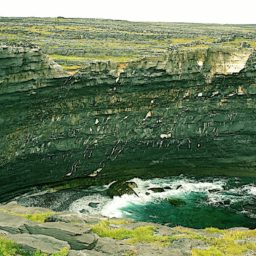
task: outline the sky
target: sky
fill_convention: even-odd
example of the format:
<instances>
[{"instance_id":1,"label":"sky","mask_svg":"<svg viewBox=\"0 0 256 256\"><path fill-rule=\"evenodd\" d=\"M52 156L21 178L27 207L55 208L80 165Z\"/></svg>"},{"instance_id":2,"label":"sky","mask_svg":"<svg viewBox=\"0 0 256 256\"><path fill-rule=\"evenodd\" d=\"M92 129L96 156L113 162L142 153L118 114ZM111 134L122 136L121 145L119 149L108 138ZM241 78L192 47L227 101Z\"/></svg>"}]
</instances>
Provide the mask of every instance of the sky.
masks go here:
<instances>
[{"instance_id":1,"label":"sky","mask_svg":"<svg viewBox=\"0 0 256 256\"><path fill-rule=\"evenodd\" d=\"M93 18L120 19L134 21L152 21L175 22L213 23L256 24L256 0L124 0L49 0L2 0L0 7L0 16L8 17L10 16L27 17L31 16L38 17L55 17L59 16L70 17Z\"/></svg>"}]
</instances>

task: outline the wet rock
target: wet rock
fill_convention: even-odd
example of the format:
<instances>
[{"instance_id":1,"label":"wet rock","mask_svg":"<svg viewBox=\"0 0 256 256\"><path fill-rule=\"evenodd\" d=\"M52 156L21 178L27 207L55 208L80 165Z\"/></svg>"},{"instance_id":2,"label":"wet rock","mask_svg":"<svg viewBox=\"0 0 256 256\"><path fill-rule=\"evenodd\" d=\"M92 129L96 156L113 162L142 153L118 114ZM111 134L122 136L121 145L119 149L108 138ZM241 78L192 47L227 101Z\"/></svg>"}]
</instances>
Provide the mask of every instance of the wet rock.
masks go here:
<instances>
[{"instance_id":1,"label":"wet rock","mask_svg":"<svg viewBox=\"0 0 256 256\"><path fill-rule=\"evenodd\" d=\"M83 214L89 213L89 211L85 209L82 209L78 211Z\"/></svg>"},{"instance_id":2,"label":"wet rock","mask_svg":"<svg viewBox=\"0 0 256 256\"><path fill-rule=\"evenodd\" d=\"M220 191L220 189L212 189L208 190L210 193L215 193Z\"/></svg>"},{"instance_id":3,"label":"wet rock","mask_svg":"<svg viewBox=\"0 0 256 256\"><path fill-rule=\"evenodd\" d=\"M183 188L182 187L182 185L178 185L176 188L176 190Z\"/></svg>"},{"instance_id":4,"label":"wet rock","mask_svg":"<svg viewBox=\"0 0 256 256\"><path fill-rule=\"evenodd\" d=\"M123 196L121 195L127 194L131 195L132 194L137 195L133 188L136 188L136 183L132 182L120 181L114 182L116 183L111 184L107 191L107 195L111 197L118 196Z\"/></svg>"},{"instance_id":5,"label":"wet rock","mask_svg":"<svg viewBox=\"0 0 256 256\"><path fill-rule=\"evenodd\" d=\"M133 188L138 188L138 186L135 182L131 181L128 181L126 182L130 188L135 189Z\"/></svg>"},{"instance_id":6,"label":"wet rock","mask_svg":"<svg viewBox=\"0 0 256 256\"><path fill-rule=\"evenodd\" d=\"M156 193L164 192L165 191L164 188L158 187L154 187L147 189Z\"/></svg>"},{"instance_id":7,"label":"wet rock","mask_svg":"<svg viewBox=\"0 0 256 256\"><path fill-rule=\"evenodd\" d=\"M230 199L226 199L228 200L224 200L223 203L225 205L230 205L231 201Z\"/></svg>"},{"instance_id":8,"label":"wet rock","mask_svg":"<svg viewBox=\"0 0 256 256\"><path fill-rule=\"evenodd\" d=\"M95 202L91 202L87 205L93 208L97 208L99 204L100 203Z\"/></svg>"}]
</instances>

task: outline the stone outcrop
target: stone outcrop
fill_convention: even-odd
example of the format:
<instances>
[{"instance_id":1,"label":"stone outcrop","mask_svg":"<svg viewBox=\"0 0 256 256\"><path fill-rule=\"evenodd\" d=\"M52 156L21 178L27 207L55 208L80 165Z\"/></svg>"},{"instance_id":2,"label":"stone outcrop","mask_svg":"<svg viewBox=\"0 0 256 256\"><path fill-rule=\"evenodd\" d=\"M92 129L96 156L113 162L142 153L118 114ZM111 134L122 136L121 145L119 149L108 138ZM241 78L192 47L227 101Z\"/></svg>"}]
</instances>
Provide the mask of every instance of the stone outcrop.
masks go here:
<instances>
[{"instance_id":1,"label":"stone outcrop","mask_svg":"<svg viewBox=\"0 0 256 256\"><path fill-rule=\"evenodd\" d=\"M36 89L45 85L43 81L49 78L55 78L65 76L66 74L58 64L48 58L48 56L44 55L39 48L34 48L18 46L17 47L13 46L0 45L0 94L13 92L32 89Z\"/></svg>"},{"instance_id":2,"label":"stone outcrop","mask_svg":"<svg viewBox=\"0 0 256 256\"><path fill-rule=\"evenodd\" d=\"M0 66L0 73L2 78L0 101L1 107L0 126L0 148L0 199L4 200L37 185L71 181L75 183L85 179L87 184L98 182L107 182L120 179L126 180L134 176L149 177L174 175L182 173L197 175L237 175L255 176L256 158L255 154L256 58L255 52L249 48L197 48L172 50L163 57L153 58L146 58L136 62L115 64L108 62L93 63L72 77L63 77L62 72L50 65L37 77L36 70L32 80L26 77L27 71L9 67L7 71ZM28 57L27 62L39 63L44 58L37 51L30 49L28 56L35 54L40 57ZM20 50L7 50L4 58L8 60L8 54L15 59L15 52Z\"/></svg>"},{"instance_id":3,"label":"stone outcrop","mask_svg":"<svg viewBox=\"0 0 256 256\"><path fill-rule=\"evenodd\" d=\"M123 255L146 256L150 255L173 256L186 256L197 250L202 254L210 252L214 253L219 250L223 255L227 255L235 249L241 251L240 255L253 255L256 249L255 242L255 230L250 230L246 228L236 228L224 230L220 230L215 228L201 229L196 229L180 227L170 227L154 223L137 222L127 219L108 219L97 216L88 216L75 213L67 212L56 213L44 223L38 223L29 221L17 216L13 216L19 212L32 213L39 210L32 207L25 208L13 202L6 205L0 205L0 236L13 241L29 253L40 251L44 253L55 253L65 247L68 252L68 256L92 255L99 256L119 256ZM19 224L19 228L13 231L13 226L17 221ZM4 213L8 220L2 215L2 210L7 211L11 209L11 213ZM127 235L114 238L116 234L122 234L122 232ZM134 235L129 235L132 231Z\"/></svg>"}]
</instances>

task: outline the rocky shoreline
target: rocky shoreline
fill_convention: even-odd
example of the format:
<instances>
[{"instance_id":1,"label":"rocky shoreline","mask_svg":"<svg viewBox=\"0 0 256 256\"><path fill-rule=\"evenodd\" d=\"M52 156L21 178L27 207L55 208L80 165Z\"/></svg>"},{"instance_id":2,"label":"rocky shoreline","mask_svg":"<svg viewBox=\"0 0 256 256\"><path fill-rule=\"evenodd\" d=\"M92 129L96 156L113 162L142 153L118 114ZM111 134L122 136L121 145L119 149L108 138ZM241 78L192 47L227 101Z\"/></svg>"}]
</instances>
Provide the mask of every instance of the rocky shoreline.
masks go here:
<instances>
[{"instance_id":1,"label":"rocky shoreline","mask_svg":"<svg viewBox=\"0 0 256 256\"><path fill-rule=\"evenodd\" d=\"M10 255L36 255L34 253L42 253L37 255L59 255L78 256L87 255L96 256L100 255L133 256L166 255L170 256L197 255L255 255L256 251L256 230L251 230L244 228L234 228L226 230L222 230L214 228L198 229L194 229L182 227L176 227L172 228L162 225L153 223L137 222L127 219L109 219L102 216L88 216L71 212L53 212L45 208L26 207L19 205L14 201L0 206L0 245L3 245L3 239L11 240L18 245L20 251L27 254L7 254Z\"/></svg>"}]
</instances>

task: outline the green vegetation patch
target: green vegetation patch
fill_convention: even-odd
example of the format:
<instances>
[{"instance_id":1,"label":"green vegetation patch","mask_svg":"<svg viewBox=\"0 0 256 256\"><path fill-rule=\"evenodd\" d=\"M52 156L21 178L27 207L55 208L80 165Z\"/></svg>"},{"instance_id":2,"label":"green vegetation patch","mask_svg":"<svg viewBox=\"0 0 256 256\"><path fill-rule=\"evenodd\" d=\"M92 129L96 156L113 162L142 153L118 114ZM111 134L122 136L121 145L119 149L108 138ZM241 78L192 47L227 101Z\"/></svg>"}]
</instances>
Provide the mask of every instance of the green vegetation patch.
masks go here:
<instances>
[{"instance_id":1,"label":"green vegetation patch","mask_svg":"<svg viewBox=\"0 0 256 256\"><path fill-rule=\"evenodd\" d=\"M50 211L48 212L37 213L27 214L19 214L16 216L20 216L24 218L25 218L34 222L42 223L45 222L46 219L54 214L55 213Z\"/></svg>"},{"instance_id":2,"label":"green vegetation patch","mask_svg":"<svg viewBox=\"0 0 256 256\"><path fill-rule=\"evenodd\" d=\"M202 48L206 44L224 44L239 46L244 42L249 43L252 47L256 48L255 38L256 34L254 25L228 25L206 24L170 23L131 22L125 21L93 19L44 18L8 18L0 17L0 39L4 44L13 43L28 42L38 45L46 54L50 55L60 64L66 66L79 66L86 62L98 60L103 61L107 60L115 62L125 62L140 59L144 57L157 56L163 55L168 49L170 45L186 47L196 47L193 43L200 44Z\"/></svg>"},{"instance_id":3,"label":"green vegetation patch","mask_svg":"<svg viewBox=\"0 0 256 256\"><path fill-rule=\"evenodd\" d=\"M150 225L143 226L137 227L133 229L129 229L121 227L111 227L111 225L116 224L118 223L111 221L104 220L92 226L92 231L101 237L107 237L119 240L124 240L124 239L129 243L151 243L155 244L159 246L164 246L169 244L170 242L170 237L168 236L164 236L156 235L155 232L155 227Z\"/></svg>"},{"instance_id":4,"label":"green vegetation patch","mask_svg":"<svg viewBox=\"0 0 256 256\"><path fill-rule=\"evenodd\" d=\"M186 238L193 239L197 239L202 241L206 243L208 247L204 249L198 248L192 248L192 256L237 256L246 254L251 255L256 252L256 230L239 230L234 229L226 230L222 230L215 228L207 228L200 234L190 229L178 227L176 230L182 233Z\"/></svg>"},{"instance_id":5,"label":"green vegetation patch","mask_svg":"<svg viewBox=\"0 0 256 256\"><path fill-rule=\"evenodd\" d=\"M45 222L47 218L55 214L53 211L40 212L30 213L20 213L4 209L0 209L0 212L3 212L12 215L21 217L29 220L34 222L41 223Z\"/></svg>"},{"instance_id":6,"label":"green vegetation patch","mask_svg":"<svg viewBox=\"0 0 256 256\"><path fill-rule=\"evenodd\" d=\"M155 226L149 225L141 226L131 229L123 227L122 224L130 224L124 220L103 220L92 226L92 230L101 237L107 237L119 240L124 240L128 243L136 244L137 243L143 243L154 244L158 246L171 246L172 241L185 239L202 241L205 246L202 248L192 248L192 256L238 256L247 254L252 256L256 251L256 230L243 230L237 229L222 230L215 228L207 228L203 230L194 230L189 228L179 227L172 228L172 235L157 235Z\"/></svg>"}]
</instances>

